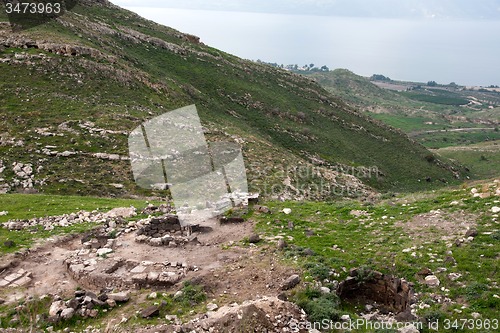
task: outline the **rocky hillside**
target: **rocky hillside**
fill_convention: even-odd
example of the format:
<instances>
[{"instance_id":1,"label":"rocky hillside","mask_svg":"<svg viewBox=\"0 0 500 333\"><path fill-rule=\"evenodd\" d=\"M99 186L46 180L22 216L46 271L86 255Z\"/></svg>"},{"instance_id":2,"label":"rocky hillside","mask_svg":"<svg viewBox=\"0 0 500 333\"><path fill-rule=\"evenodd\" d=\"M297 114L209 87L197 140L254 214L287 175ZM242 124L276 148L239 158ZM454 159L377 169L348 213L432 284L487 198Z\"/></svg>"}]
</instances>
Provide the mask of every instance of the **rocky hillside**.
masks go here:
<instances>
[{"instance_id":1,"label":"rocky hillside","mask_svg":"<svg viewBox=\"0 0 500 333\"><path fill-rule=\"evenodd\" d=\"M461 171L438 159L423 147L413 142L399 132L370 120L328 93L311 79L232 56L203 44L200 39L154 23L102 0L88 1L81 2L65 15L44 25L13 33L2 7L0 20L0 191L39 191L51 193L107 195L146 194L133 183L128 157L127 136L130 131L146 120L179 107L196 104L209 140L233 141L242 144L251 189L267 196L280 195L285 198L321 199L340 196L366 196L380 190L405 191L439 186L463 177Z\"/></svg>"}]
</instances>

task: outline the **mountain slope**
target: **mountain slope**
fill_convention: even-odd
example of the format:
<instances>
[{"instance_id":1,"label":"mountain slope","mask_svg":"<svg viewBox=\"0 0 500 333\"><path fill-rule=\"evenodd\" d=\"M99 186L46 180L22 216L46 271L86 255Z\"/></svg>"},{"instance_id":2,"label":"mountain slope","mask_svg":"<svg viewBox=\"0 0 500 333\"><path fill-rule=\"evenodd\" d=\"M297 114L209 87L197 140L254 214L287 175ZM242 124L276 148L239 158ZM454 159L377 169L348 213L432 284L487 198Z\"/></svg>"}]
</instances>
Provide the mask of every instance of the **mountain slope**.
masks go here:
<instances>
[{"instance_id":1,"label":"mountain slope","mask_svg":"<svg viewBox=\"0 0 500 333\"><path fill-rule=\"evenodd\" d=\"M200 43L197 38L151 22L102 0L96 1L86 0L59 19L20 33L12 33L7 23L0 24L0 121L1 187L12 191L30 187L50 193L104 194L123 195L127 193L150 194L135 187L127 158L127 134L144 121L167 111L190 104L196 104L209 140L228 140L242 143L251 189L266 195L281 194L285 197L318 199L339 196L367 195L371 189L401 191L419 189L452 181L459 176L458 172L398 132L365 117L325 91L315 82L304 77L238 58Z\"/></svg>"}]
</instances>

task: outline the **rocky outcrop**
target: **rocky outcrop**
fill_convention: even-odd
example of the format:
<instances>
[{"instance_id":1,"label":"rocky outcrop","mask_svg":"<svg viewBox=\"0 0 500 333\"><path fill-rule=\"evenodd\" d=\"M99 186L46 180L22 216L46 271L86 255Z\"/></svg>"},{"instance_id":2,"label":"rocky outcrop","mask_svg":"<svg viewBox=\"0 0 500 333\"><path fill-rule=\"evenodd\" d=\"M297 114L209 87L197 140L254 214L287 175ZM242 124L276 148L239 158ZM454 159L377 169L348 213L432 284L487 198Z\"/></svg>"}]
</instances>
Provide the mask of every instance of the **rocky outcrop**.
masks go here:
<instances>
[{"instance_id":1,"label":"rocky outcrop","mask_svg":"<svg viewBox=\"0 0 500 333\"><path fill-rule=\"evenodd\" d=\"M308 330L306 315L298 306L292 303L280 300L276 297L263 297L256 300L246 301L240 304L235 303L218 308L213 307L214 311L209 311L201 316L200 318L196 318L185 324L160 327L154 328L158 331L167 332L212 332L216 333L221 332L296 332L300 333L313 332Z\"/></svg>"}]
</instances>

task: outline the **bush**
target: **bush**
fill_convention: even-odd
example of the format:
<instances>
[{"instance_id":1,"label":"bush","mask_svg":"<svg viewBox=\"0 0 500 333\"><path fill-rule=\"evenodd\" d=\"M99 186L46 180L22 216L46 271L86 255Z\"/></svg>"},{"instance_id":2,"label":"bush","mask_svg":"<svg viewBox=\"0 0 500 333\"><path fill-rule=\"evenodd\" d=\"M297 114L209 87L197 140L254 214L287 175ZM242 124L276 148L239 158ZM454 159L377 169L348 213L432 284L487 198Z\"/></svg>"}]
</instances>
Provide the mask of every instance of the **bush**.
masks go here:
<instances>
[{"instance_id":1,"label":"bush","mask_svg":"<svg viewBox=\"0 0 500 333\"><path fill-rule=\"evenodd\" d=\"M483 294L488 288L485 284L477 282L474 282L465 288L465 292L464 295L466 299L468 301L480 298Z\"/></svg>"},{"instance_id":2,"label":"bush","mask_svg":"<svg viewBox=\"0 0 500 333\"><path fill-rule=\"evenodd\" d=\"M423 315L423 317L427 323L433 323L438 321L442 321L445 317L444 313L442 311L438 310L430 310Z\"/></svg>"},{"instance_id":3,"label":"bush","mask_svg":"<svg viewBox=\"0 0 500 333\"><path fill-rule=\"evenodd\" d=\"M425 156L425 160L426 158L427 162L431 163L435 161L436 158L434 154L430 153L426 155Z\"/></svg>"},{"instance_id":4,"label":"bush","mask_svg":"<svg viewBox=\"0 0 500 333\"><path fill-rule=\"evenodd\" d=\"M203 289L203 287L199 285L195 285L188 281L183 284L184 285L182 289L182 296L177 299L180 303L189 306L193 306L202 302L206 300L206 294Z\"/></svg>"},{"instance_id":5,"label":"bush","mask_svg":"<svg viewBox=\"0 0 500 333\"><path fill-rule=\"evenodd\" d=\"M322 263L306 263L304 266L307 270L309 274L313 277L318 280L322 280L327 279L330 275L331 268L328 266Z\"/></svg>"},{"instance_id":6,"label":"bush","mask_svg":"<svg viewBox=\"0 0 500 333\"><path fill-rule=\"evenodd\" d=\"M313 322L321 322L325 320L337 321L340 320L341 314L340 310L338 309L340 301L337 295L332 293L324 294L316 288L307 287L307 288L296 295L296 304L304 310L308 316L309 321Z\"/></svg>"}]
</instances>

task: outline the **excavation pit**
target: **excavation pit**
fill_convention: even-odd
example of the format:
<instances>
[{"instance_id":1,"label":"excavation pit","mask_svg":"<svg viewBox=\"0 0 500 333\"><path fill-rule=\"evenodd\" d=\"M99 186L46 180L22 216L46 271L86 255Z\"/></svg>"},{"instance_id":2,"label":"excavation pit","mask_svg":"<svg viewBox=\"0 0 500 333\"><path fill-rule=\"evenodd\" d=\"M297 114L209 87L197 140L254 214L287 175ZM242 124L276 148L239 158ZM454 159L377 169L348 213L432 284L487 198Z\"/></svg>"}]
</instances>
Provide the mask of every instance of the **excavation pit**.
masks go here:
<instances>
[{"instance_id":1,"label":"excavation pit","mask_svg":"<svg viewBox=\"0 0 500 333\"><path fill-rule=\"evenodd\" d=\"M364 310L368 306L372 306L382 313L405 314L410 314L410 306L413 302L414 295L412 285L403 279L389 275L377 271L358 268L350 270L350 276L338 285L337 293L342 301L348 303L363 307Z\"/></svg>"}]
</instances>

